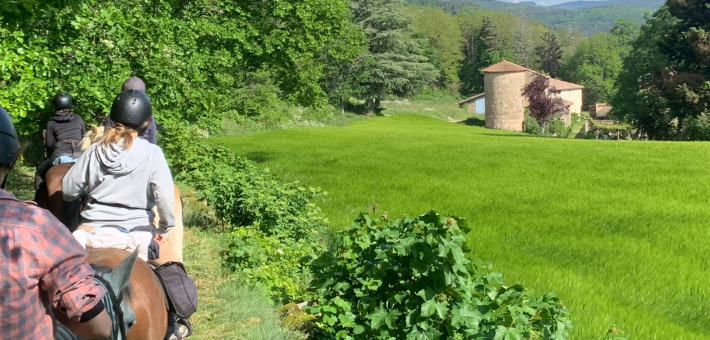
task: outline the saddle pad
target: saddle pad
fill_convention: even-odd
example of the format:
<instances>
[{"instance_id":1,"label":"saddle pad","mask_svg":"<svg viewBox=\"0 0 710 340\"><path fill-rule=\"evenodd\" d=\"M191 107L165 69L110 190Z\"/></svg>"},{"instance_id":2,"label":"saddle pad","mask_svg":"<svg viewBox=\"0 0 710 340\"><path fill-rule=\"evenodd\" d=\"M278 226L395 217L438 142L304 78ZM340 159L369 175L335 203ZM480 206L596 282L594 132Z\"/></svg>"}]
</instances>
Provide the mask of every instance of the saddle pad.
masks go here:
<instances>
[{"instance_id":1,"label":"saddle pad","mask_svg":"<svg viewBox=\"0 0 710 340\"><path fill-rule=\"evenodd\" d=\"M139 257L144 261L148 262L148 250L153 238L152 232L146 231L133 231L129 232L124 229L113 228L109 227L102 227L92 230L86 237L86 248L108 248L125 250L131 252L140 246Z\"/></svg>"}]
</instances>

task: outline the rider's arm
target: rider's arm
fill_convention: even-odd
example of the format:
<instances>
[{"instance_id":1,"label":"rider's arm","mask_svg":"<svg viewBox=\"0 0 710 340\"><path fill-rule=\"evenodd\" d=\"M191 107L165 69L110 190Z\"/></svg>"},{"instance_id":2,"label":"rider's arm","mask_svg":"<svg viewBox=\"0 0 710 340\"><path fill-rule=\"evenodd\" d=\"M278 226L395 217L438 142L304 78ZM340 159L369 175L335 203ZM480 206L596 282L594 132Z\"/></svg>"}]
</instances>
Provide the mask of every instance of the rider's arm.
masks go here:
<instances>
[{"instance_id":1,"label":"rider's arm","mask_svg":"<svg viewBox=\"0 0 710 340\"><path fill-rule=\"evenodd\" d=\"M92 151L95 146L92 145L78 158L76 162L68 171L65 175L62 181L62 187L63 199L66 201L73 201L79 198L84 192L87 186L89 173L88 174L88 169L90 158Z\"/></svg>"},{"instance_id":2,"label":"rider's arm","mask_svg":"<svg viewBox=\"0 0 710 340\"><path fill-rule=\"evenodd\" d=\"M54 126L54 122L50 120L47 124L45 143L45 146L49 153L53 152L54 140L54 132L53 130Z\"/></svg>"},{"instance_id":3,"label":"rider's arm","mask_svg":"<svg viewBox=\"0 0 710 340\"><path fill-rule=\"evenodd\" d=\"M175 191L171 173L162 151L158 148L159 152L154 159L156 165L153 173L151 177L151 187L155 197L155 201L159 217L157 232L158 235L165 236L170 229L175 226L174 206L175 204Z\"/></svg>"},{"instance_id":4,"label":"rider's arm","mask_svg":"<svg viewBox=\"0 0 710 340\"><path fill-rule=\"evenodd\" d=\"M80 116L76 116L79 118L81 129L81 137L82 139L85 135L86 133L86 129L85 122L81 118Z\"/></svg>"},{"instance_id":5,"label":"rider's arm","mask_svg":"<svg viewBox=\"0 0 710 340\"><path fill-rule=\"evenodd\" d=\"M157 126L154 117L151 117L151 121L150 125L148 129L149 133L148 137L148 141L152 144L157 145Z\"/></svg>"},{"instance_id":6,"label":"rider's arm","mask_svg":"<svg viewBox=\"0 0 710 340\"><path fill-rule=\"evenodd\" d=\"M42 289L47 293L49 301L58 320L78 335L84 338L104 338L109 336L112 328L112 322L103 307L101 300L105 292L102 286L93 281L94 271L86 261L86 252L76 241L68 229L52 216L46 214L45 229L43 236L43 257L42 261L43 275L40 280Z\"/></svg>"}]
</instances>

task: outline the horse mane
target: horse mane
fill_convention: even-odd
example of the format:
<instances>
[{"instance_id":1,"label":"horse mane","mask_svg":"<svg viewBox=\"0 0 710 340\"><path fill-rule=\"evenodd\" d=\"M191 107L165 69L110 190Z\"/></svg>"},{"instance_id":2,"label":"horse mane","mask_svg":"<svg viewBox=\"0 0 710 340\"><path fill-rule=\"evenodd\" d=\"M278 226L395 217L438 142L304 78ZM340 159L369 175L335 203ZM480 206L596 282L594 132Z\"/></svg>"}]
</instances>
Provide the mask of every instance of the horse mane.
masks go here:
<instances>
[{"instance_id":1,"label":"horse mane","mask_svg":"<svg viewBox=\"0 0 710 340\"><path fill-rule=\"evenodd\" d=\"M87 149L93 144L99 142L103 135L105 130L104 126L99 126L91 125L91 130L87 131L84 137L81 141L81 151L85 151Z\"/></svg>"}]
</instances>

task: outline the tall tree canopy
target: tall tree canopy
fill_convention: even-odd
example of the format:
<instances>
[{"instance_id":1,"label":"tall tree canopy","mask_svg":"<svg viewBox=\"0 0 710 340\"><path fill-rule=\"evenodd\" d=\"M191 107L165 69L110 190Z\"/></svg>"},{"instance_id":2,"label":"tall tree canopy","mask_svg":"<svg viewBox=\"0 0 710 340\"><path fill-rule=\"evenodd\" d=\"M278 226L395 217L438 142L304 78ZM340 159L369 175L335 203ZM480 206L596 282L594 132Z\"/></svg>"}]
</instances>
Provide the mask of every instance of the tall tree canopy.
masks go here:
<instances>
[{"instance_id":1,"label":"tall tree canopy","mask_svg":"<svg viewBox=\"0 0 710 340\"><path fill-rule=\"evenodd\" d=\"M363 83L370 114L377 109L382 98L388 94L408 95L420 90L427 84L435 81L437 73L434 67L424 55L421 41L412 37L411 19L405 12L405 0L353 0L352 5L354 22L364 29L368 44L368 51L360 66L360 70L368 75Z\"/></svg>"},{"instance_id":2,"label":"tall tree canopy","mask_svg":"<svg viewBox=\"0 0 710 340\"><path fill-rule=\"evenodd\" d=\"M452 16L441 9L436 9L429 7L417 7L412 9L413 13L413 28L417 31L424 33L432 45L436 48L438 60L441 68L446 78L446 85L453 85L455 89L459 81L458 71L460 68L460 63L464 58L462 49L463 43L463 37L460 28Z\"/></svg>"},{"instance_id":3,"label":"tall tree canopy","mask_svg":"<svg viewBox=\"0 0 710 340\"><path fill-rule=\"evenodd\" d=\"M541 70L548 73L551 77L555 78L560 75L561 69L560 61L562 57L562 47L558 41L554 33L548 32L542 36L543 45L539 46L534 50L541 66Z\"/></svg>"},{"instance_id":4,"label":"tall tree canopy","mask_svg":"<svg viewBox=\"0 0 710 340\"><path fill-rule=\"evenodd\" d=\"M323 47L339 38L348 22L348 6L345 0L271 0L256 2L229 0L162 1L138 0L129 2L101 0L77 0L63 7L47 9L39 8L12 32L5 30L1 32L0 51L3 60L23 60L17 63L6 63L0 72L0 83L8 84L13 90L0 92L0 101L19 120L36 118L50 98L49 94L61 90L70 92L76 99L76 112L97 119L105 115L123 79L130 75L138 75L147 81L159 120L188 121L210 129L219 127L224 115L234 114L243 102L240 95L254 91L263 83L263 77L254 77L268 69L269 83L278 88L283 99L306 105L315 105L323 102L325 96L318 82L320 68L311 62ZM19 47L32 53L12 57ZM19 127L37 125L20 121Z\"/></svg>"}]
</instances>

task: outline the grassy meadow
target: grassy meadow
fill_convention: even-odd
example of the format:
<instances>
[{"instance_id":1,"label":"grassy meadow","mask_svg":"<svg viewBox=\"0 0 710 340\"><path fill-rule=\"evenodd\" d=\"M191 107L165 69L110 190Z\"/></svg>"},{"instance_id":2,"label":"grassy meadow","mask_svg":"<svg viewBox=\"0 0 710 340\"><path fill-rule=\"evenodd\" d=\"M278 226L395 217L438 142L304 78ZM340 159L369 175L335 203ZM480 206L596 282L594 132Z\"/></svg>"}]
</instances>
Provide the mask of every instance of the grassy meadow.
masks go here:
<instances>
[{"instance_id":1,"label":"grassy meadow","mask_svg":"<svg viewBox=\"0 0 710 340\"><path fill-rule=\"evenodd\" d=\"M320 203L335 229L346 225L375 202L381 212L386 211L390 217L423 213L431 209L467 218L474 229L468 239L474 251L471 255L492 264L493 270L503 272L508 284L520 283L540 294L551 291L561 298L572 313L574 339L601 339L614 323L630 339L710 339L710 143L638 142L543 138L479 127L480 116L467 125L448 122L467 115L464 111L440 104L393 103L385 103L387 116L356 121L345 127L302 128L249 134L213 139L289 179L320 187L329 192L327 201ZM403 113L423 110L423 114L412 115Z\"/></svg>"}]
</instances>

